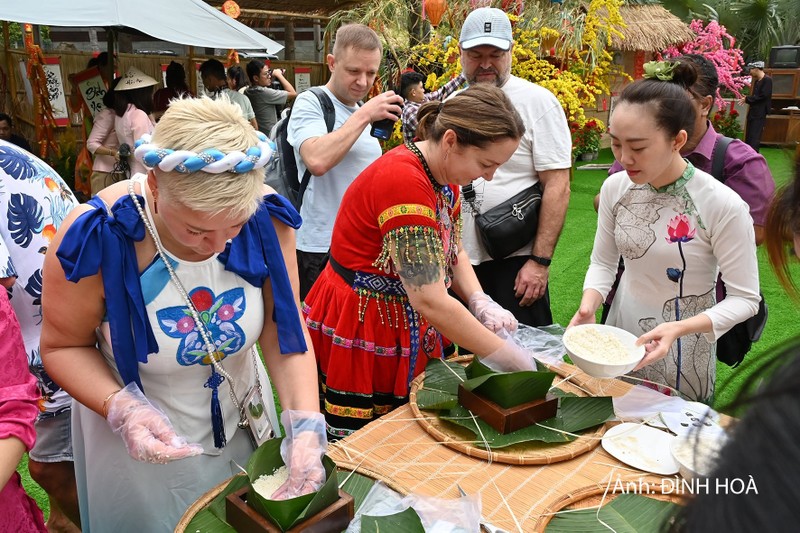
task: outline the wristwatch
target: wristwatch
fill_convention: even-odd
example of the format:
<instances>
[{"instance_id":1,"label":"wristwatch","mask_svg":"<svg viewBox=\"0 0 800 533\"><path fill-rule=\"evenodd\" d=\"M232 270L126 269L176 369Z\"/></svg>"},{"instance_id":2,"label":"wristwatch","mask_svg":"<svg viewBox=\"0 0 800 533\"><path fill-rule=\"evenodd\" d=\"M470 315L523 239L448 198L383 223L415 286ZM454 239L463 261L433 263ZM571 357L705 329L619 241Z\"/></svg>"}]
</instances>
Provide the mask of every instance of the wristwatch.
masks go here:
<instances>
[{"instance_id":1,"label":"wristwatch","mask_svg":"<svg viewBox=\"0 0 800 533\"><path fill-rule=\"evenodd\" d=\"M529 257L529 259L543 266L550 266L552 262L552 258L550 258L542 257L531 254Z\"/></svg>"}]
</instances>

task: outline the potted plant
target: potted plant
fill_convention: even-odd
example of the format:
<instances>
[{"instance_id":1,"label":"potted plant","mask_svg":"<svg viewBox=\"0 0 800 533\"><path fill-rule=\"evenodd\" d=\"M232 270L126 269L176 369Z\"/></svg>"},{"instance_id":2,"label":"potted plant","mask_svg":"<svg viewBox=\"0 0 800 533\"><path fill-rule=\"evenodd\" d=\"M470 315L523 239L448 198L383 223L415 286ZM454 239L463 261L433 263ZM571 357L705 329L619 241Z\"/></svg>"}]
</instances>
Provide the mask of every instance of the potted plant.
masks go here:
<instances>
[{"instance_id":1,"label":"potted plant","mask_svg":"<svg viewBox=\"0 0 800 533\"><path fill-rule=\"evenodd\" d=\"M601 135L603 130L600 121L591 118L582 124L574 122L569 126L572 132L573 155L585 161L596 159L600 148L600 143Z\"/></svg>"},{"instance_id":2,"label":"potted plant","mask_svg":"<svg viewBox=\"0 0 800 533\"><path fill-rule=\"evenodd\" d=\"M712 115L711 120L714 130L718 133L734 139L741 139L742 132L742 127L738 119L739 113L736 109L730 108L727 112L725 108L721 108Z\"/></svg>"}]
</instances>

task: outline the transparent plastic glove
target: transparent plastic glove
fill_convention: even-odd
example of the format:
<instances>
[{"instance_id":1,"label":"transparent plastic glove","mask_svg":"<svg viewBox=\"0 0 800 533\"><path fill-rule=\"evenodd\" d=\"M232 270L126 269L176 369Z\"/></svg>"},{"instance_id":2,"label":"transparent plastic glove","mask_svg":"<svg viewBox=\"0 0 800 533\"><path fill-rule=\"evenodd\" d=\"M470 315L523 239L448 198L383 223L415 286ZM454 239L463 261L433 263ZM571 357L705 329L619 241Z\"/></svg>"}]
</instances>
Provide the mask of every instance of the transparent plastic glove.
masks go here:
<instances>
[{"instance_id":1,"label":"transparent plastic glove","mask_svg":"<svg viewBox=\"0 0 800 533\"><path fill-rule=\"evenodd\" d=\"M493 332L496 333L502 329L511 332L515 331L518 326L518 322L512 313L493 301L491 297L484 293L479 291L470 296L468 302L468 307L471 313L486 327Z\"/></svg>"},{"instance_id":2,"label":"transparent plastic glove","mask_svg":"<svg viewBox=\"0 0 800 533\"><path fill-rule=\"evenodd\" d=\"M135 383L131 383L114 395L109 402L107 421L114 432L120 435L130 456L139 461L164 464L173 461L201 454L203 450L199 444L189 444L184 437L178 436L166 415L146 398Z\"/></svg>"},{"instance_id":3,"label":"transparent plastic glove","mask_svg":"<svg viewBox=\"0 0 800 533\"><path fill-rule=\"evenodd\" d=\"M322 464L322 457L327 450L327 441L324 416L318 412L287 410L281 413L281 422L286 432L286 436L281 444L281 455L289 471L289 478L271 497L276 500L289 499L319 490L325 482L326 477L324 468Z\"/></svg>"},{"instance_id":4,"label":"transparent plastic glove","mask_svg":"<svg viewBox=\"0 0 800 533\"><path fill-rule=\"evenodd\" d=\"M507 372L511 372L529 370L536 370L535 362L531 353L517 343L509 333L504 330L499 330L498 336L505 339L505 344L498 350L486 356L480 358L481 362L490 368L496 371Z\"/></svg>"}]
</instances>

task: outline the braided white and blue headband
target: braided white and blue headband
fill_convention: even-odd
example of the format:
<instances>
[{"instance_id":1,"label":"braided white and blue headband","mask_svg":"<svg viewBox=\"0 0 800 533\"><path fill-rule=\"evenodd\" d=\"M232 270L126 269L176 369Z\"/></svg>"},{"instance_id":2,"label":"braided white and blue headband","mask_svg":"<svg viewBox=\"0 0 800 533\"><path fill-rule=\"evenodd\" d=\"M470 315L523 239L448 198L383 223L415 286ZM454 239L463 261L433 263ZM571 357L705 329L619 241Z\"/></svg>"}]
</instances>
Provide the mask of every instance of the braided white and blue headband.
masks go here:
<instances>
[{"instance_id":1,"label":"braided white and blue headband","mask_svg":"<svg viewBox=\"0 0 800 533\"><path fill-rule=\"evenodd\" d=\"M134 156L146 166L152 168L156 167L167 172L193 173L199 171L218 174L227 172L236 173L247 173L257 168L261 168L267 165L274 154L273 144L262 132L256 132L259 139L257 146L248 148L246 152L234 151L227 154L217 149L209 148L198 153L187 150L174 150L150 144L151 136L147 134L135 142Z\"/></svg>"}]
</instances>

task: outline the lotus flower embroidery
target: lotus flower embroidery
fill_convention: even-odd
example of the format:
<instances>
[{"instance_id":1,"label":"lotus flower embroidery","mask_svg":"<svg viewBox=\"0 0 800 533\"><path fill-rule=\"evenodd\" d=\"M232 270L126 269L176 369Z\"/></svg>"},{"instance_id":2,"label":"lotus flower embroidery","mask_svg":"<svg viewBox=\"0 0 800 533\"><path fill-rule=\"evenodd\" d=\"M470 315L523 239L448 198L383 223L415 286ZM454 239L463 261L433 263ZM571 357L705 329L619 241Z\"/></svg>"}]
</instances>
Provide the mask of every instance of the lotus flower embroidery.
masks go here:
<instances>
[{"instance_id":1,"label":"lotus flower embroidery","mask_svg":"<svg viewBox=\"0 0 800 533\"><path fill-rule=\"evenodd\" d=\"M214 357L218 362L241 350L245 340L244 330L235 322L244 315L244 290L240 288L231 289L216 297L210 288L197 287L189 295L196 309L200 319L215 345ZM212 364L211 357L206 350L195 320L190 311L184 306L176 306L157 311L158 322L163 332L170 337L181 339L177 355L177 362L185 367L196 364L208 365Z\"/></svg>"},{"instance_id":2,"label":"lotus flower embroidery","mask_svg":"<svg viewBox=\"0 0 800 533\"><path fill-rule=\"evenodd\" d=\"M696 229L691 226L689 219L685 214L681 213L672 218L667 225L667 230L668 236L666 239L668 243L677 243L682 264L682 269L672 268L667 268L667 275L670 280L679 284L679 294L675 297L675 321L681 320L680 302L683 297L683 284L686 267L686 259L682 248L682 244L690 242L694 237L696 233ZM680 383L682 359L682 343L679 337L676 342L677 354L677 365L676 388L680 390Z\"/></svg>"},{"instance_id":3,"label":"lotus flower embroidery","mask_svg":"<svg viewBox=\"0 0 800 533\"><path fill-rule=\"evenodd\" d=\"M684 214L679 214L671 219L668 224L667 229L668 236L666 240L672 243L685 243L691 241L694 237L696 233L696 228L691 227L688 217Z\"/></svg>"}]
</instances>

